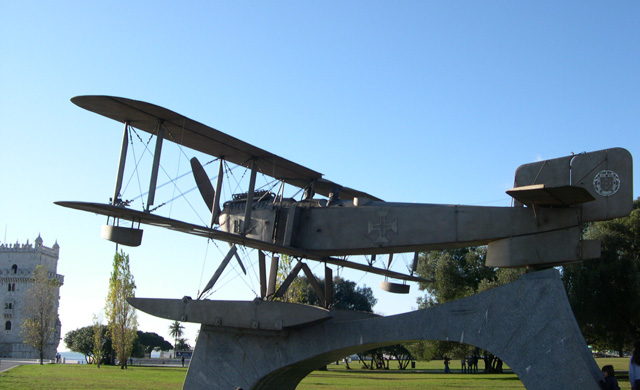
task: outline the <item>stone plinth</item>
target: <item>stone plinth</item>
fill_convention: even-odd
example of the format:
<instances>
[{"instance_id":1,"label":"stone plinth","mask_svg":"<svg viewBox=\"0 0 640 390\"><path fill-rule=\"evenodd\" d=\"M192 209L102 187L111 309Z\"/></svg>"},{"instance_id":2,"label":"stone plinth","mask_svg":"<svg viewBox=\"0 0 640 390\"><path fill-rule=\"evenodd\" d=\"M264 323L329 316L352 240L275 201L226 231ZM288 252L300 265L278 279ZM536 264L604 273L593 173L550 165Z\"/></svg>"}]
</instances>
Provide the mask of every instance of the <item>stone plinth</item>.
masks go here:
<instances>
[{"instance_id":1,"label":"stone plinth","mask_svg":"<svg viewBox=\"0 0 640 390\"><path fill-rule=\"evenodd\" d=\"M491 352L503 360L519 377L527 389L577 388L597 390L601 372L590 352L574 318L559 273L553 269L524 275L517 281L467 298L426 309L393 316L344 321L334 319L315 325L282 331L272 331L228 328L209 325L202 326L184 387L190 390L208 389L283 390L295 389L299 382L313 370L354 353L382 346L417 340L445 340L467 343Z\"/></svg>"}]
</instances>

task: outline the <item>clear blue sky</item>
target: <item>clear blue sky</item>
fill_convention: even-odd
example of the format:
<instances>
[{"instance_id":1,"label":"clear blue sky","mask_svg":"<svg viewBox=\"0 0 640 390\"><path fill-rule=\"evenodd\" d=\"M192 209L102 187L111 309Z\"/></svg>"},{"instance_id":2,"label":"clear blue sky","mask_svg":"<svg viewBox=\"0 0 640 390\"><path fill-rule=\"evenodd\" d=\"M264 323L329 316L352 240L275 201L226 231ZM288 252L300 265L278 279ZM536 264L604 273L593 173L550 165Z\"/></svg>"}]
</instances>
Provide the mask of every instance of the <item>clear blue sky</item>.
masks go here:
<instances>
[{"instance_id":1,"label":"clear blue sky","mask_svg":"<svg viewBox=\"0 0 640 390\"><path fill-rule=\"evenodd\" d=\"M328 179L395 201L508 206L514 171L520 164L581 152L621 146L640 156L638 133L640 122L640 3L636 1L605 2L585 1L550 2L476 1L229 2L121 1L104 2L66 1L6 1L0 2L0 102L2 151L0 158L3 180L0 202L0 242L31 241L40 233L48 247L57 240L62 249L58 272L65 276L60 309L63 333L88 324L104 305L114 245L98 237L103 218L54 206L53 200L107 201L112 194L122 128L117 123L78 108L68 100L75 95L100 94L121 96L156 103L325 174ZM142 247L129 250L140 297L179 297L196 294L216 268L226 247L184 235L147 227ZM353 274L344 275L374 288L379 312L390 315L415 308L417 285L410 296L394 296L376 288L380 278ZM212 297L219 299L251 299L257 282L251 278L230 278L237 272L229 268L225 286ZM172 174L188 170L187 160L178 153L163 152L163 166ZM140 329L168 336L168 322L140 314ZM202 204L195 200L194 209L205 216ZM196 326L190 326L188 336L193 343ZM188 207L176 201L175 212ZM187 178L181 188L193 188Z\"/></svg>"}]
</instances>

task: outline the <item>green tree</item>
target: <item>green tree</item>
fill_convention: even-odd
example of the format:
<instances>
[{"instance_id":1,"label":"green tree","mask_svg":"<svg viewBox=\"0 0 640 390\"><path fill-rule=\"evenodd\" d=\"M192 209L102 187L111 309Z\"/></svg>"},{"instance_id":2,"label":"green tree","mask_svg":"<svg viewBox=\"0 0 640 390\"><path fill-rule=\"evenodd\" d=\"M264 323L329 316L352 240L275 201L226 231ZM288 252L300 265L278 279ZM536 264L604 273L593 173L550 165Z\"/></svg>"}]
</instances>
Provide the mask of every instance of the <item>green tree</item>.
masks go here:
<instances>
[{"instance_id":1,"label":"green tree","mask_svg":"<svg viewBox=\"0 0 640 390\"><path fill-rule=\"evenodd\" d=\"M177 351L177 341L184 333L184 326L179 323L181 322L177 321L174 321L169 327L169 335L174 338L174 345Z\"/></svg>"},{"instance_id":2,"label":"green tree","mask_svg":"<svg viewBox=\"0 0 640 390\"><path fill-rule=\"evenodd\" d=\"M344 310L351 310L369 312L373 312L373 308L378 301L374 296L371 288L366 286L360 287L355 282L336 276L333 280L334 292L332 308ZM299 290L297 300L292 302L302 303L311 305L322 306L320 300L306 277L299 278L298 290ZM324 279L317 280L324 291Z\"/></svg>"},{"instance_id":3,"label":"green tree","mask_svg":"<svg viewBox=\"0 0 640 390\"><path fill-rule=\"evenodd\" d=\"M428 361L432 360L435 356L442 356L444 355L438 352L436 343L430 342L421 341L407 344L406 347L409 352L413 358L419 360Z\"/></svg>"},{"instance_id":4,"label":"green tree","mask_svg":"<svg viewBox=\"0 0 640 390\"><path fill-rule=\"evenodd\" d=\"M156 333L152 332L147 332L137 331L137 337L134 345L134 349L133 356L141 358L146 356L151 357L151 353L155 350L168 351L174 347L170 343Z\"/></svg>"},{"instance_id":5,"label":"green tree","mask_svg":"<svg viewBox=\"0 0 640 390\"><path fill-rule=\"evenodd\" d=\"M108 330L107 326L94 322L93 324L67 332L63 340L69 350L83 354L88 364L99 364L108 363L112 352L111 340L108 336Z\"/></svg>"},{"instance_id":6,"label":"green tree","mask_svg":"<svg viewBox=\"0 0 640 390\"><path fill-rule=\"evenodd\" d=\"M366 286L360 287L354 282L336 276L333 280L333 285L334 291L332 307L336 309L372 312L377 300L374 296L372 289ZM287 302L308 304L309 305L322 306L322 303L310 283L307 277L299 277L291 286L295 286L294 292L287 297ZM288 269L294 268L289 262L289 265L281 266L280 270L285 269L281 274L281 280L283 281L289 273ZM318 280L320 287L324 292L324 279L320 278ZM326 366L322 369L326 370Z\"/></svg>"},{"instance_id":7,"label":"green tree","mask_svg":"<svg viewBox=\"0 0 640 390\"><path fill-rule=\"evenodd\" d=\"M433 280L429 283L421 283L419 288L427 293L422 297L418 298L418 304L421 309L463 298L474 294L515 280L524 273L525 269L500 269L485 267L487 247L471 247L450 250L432 251L420 254L417 272L423 278ZM421 354L436 356L445 356L460 358L470 355L475 350L473 346L452 342L438 341L434 342L427 341L414 344L409 348ZM489 353L485 352L486 370L490 372L496 358Z\"/></svg>"},{"instance_id":8,"label":"green tree","mask_svg":"<svg viewBox=\"0 0 640 390\"><path fill-rule=\"evenodd\" d=\"M389 369L391 357L398 363L398 368L401 370L405 370L409 363L413 358L411 353L407 348L407 347L401 344L397 344L374 349L359 353L357 355L364 369Z\"/></svg>"},{"instance_id":9,"label":"green tree","mask_svg":"<svg viewBox=\"0 0 640 390\"><path fill-rule=\"evenodd\" d=\"M385 354L391 356L395 359L398 364L398 369L402 370L406 369L413 357L411 353L407 347L401 344L398 344L390 346L384 348Z\"/></svg>"},{"instance_id":10,"label":"green tree","mask_svg":"<svg viewBox=\"0 0 640 390\"><path fill-rule=\"evenodd\" d=\"M294 303L301 303L304 299L305 291L305 287L303 279L306 280L306 278L297 277L291 283L282 297L275 299L280 301ZM277 291L294 268L296 264L293 257L282 253L279 260L276 281L276 291Z\"/></svg>"},{"instance_id":11,"label":"green tree","mask_svg":"<svg viewBox=\"0 0 640 390\"><path fill-rule=\"evenodd\" d=\"M107 340L106 335L107 331L106 327L102 324L100 319L94 314L92 327L93 335L93 348L92 350L94 358L95 363L98 369L103 361L104 355L104 347ZM108 344L111 345L111 343Z\"/></svg>"},{"instance_id":12,"label":"green tree","mask_svg":"<svg viewBox=\"0 0 640 390\"><path fill-rule=\"evenodd\" d=\"M75 352L80 353L84 355L87 363L91 364L93 362L95 354L94 347L94 330L93 326L88 326L67 332L63 339L64 342L69 350Z\"/></svg>"},{"instance_id":13,"label":"green tree","mask_svg":"<svg viewBox=\"0 0 640 390\"><path fill-rule=\"evenodd\" d=\"M136 335L137 325L137 316L134 308L130 306L126 299L135 296L135 283L129 267L129 256L122 251L114 256L113 267L110 280L105 312L108 318L108 327L114 351L118 359L119 364L122 370L127 366L127 361L131 354Z\"/></svg>"},{"instance_id":14,"label":"green tree","mask_svg":"<svg viewBox=\"0 0 640 390\"><path fill-rule=\"evenodd\" d=\"M627 217L590 224L586 229L585 238L601 240L601 259L588 260L581 263L563 267L563 278L574 314L588 343L601 350L616 350L621 356L625 350L630 350L633 341L640 338L640 199L634 201L633 211Z\"/></svg>"},{"instance_id":15,"label":"green tree","mask_svg":"<svg viewBox=\"0 0 640 390\"><path fill-rule=\"evenodd\" d=\"M344 279L340 277L334 277L333 283L334 285L334 302L333 307L337 309L369 312L373 312L373 308L377 302L377 300L374 296L371 288L366 286L357 286L356 282Z\"/></svg>"},{"instance_id":16,"label":"green tree","mask_svg":"<svg viewBox=\"0 0 640 390\"><path fill-rule=\"evenodd\" d=\"M486 258L486 247L472 247L449 250L433 251L420 254L417 272L421 277L434 281L430 283L420 283L420 289L428 293L418 302L422 308L459 299L477 293L481 284L491 284L497 280L497 269L485 267L484 263Z\"/></svg>"},{"instance_id":17,"label":"green tree","mask_svg":"<svg viewBox=\"0 0 640 390\"><path fill-rule=\"evenodd\" d=\"M179 338L176 340L175 349L177 351L186 351L191 349L191 347L186 338Z\"/></svg>"},{"instance_id":18,"label":"green tree","mask_svg":"<svg viewBox=\"0 0 640 390\"><path fill-rule=\"evenodd\" d=\"M54 334L58 323L57 309L56 304L58 297L58 289L60 285L55 279L49 277L47 270L43 265L39 265L35 268L31 281L31 285L26 294L25 305L25 319L22 324L22 332L24 339L24 343L36 349L39 353L40 364L43 364L45 349L52 340Z\"/></svg>"},{"instance_id":19,"label":"green tree","mask_svg":"<svg viewBox=\"0 0 640 390\"><path fill-rule=\"evenodd\" d=\"M333 280L333 287L334 291L332 308L342 310L347 310L367 312L372 313L377 300L374 296L371 288L366 286L358 286L355 282L336 276ZM364 367L372 369L389 369L389 361L385 358L390 350L399 351L402 345L374 349L356 354ZM299 281L298 289L299 303L303 303L318 306L322 305L319 298L306 277L301 277ZM318 281L324 292L324 279L320 278ZM367 363L366 356L371 357L371 364ZM399 363L402 368L404 361Z\"/></svg>"}]
</instances>

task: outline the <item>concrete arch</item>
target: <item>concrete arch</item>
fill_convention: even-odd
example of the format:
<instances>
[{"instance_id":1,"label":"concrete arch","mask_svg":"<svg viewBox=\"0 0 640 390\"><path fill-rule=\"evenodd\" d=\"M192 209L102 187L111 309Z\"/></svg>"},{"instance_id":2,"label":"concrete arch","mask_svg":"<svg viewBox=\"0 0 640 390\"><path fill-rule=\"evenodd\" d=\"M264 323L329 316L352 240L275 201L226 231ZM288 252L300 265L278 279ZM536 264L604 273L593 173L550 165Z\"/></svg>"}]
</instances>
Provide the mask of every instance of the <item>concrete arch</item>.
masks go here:
<instances>
[{"instance_id":1,"label":"concrete arch","mask_svg":"<svg viewBox=\"0 0 640 390\"><path fill-rule=\"evenodd\" d=\"M443 340L463 342L490 351L507 363L519 377L527 389L576 388L597 390L601 373L590 352L573 316L559 273L553 269L525 275L517 281L467 298L426 309L387 317L377 317L353 321L330 320L316 325L281 332L241 330L203 325L184 386L185 389L234 389L238 387L256 390L292 390L308 374L319 367L358 351L415 340Z\"/></svg>"}]
</instances>

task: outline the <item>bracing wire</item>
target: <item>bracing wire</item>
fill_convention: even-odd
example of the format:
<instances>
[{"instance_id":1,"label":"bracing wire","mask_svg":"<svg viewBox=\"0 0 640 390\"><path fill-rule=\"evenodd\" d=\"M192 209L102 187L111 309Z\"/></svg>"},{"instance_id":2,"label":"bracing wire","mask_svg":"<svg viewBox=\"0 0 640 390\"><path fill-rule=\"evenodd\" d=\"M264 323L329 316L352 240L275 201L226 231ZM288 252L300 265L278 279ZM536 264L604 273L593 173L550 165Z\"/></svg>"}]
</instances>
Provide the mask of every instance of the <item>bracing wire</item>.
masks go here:
<instances>
[{"instance_id":1,"label":"bracing wire","mask_svg":"<svg viewBox=\"0 0 640 390\"><path fill-rule=\"evenodd\" d=\"M203 225L207 225L206 224L200 215L195 209L191 203L187 197L186 199L185 193L181 191L177 185L177 180L185 175L178 176L174 179L165 169L161 164L160 168L165 175L170 179L168 183L172 183L174 186L174 195L176 190L180 193L180 197L182 197L192 210L198 217ZM138 170L138 166L144 155L144 153L136 163L134 170L138 179L140 190L141 195L139 195L140 198L145 195L142 191L140 183ZM170 203L178 197L173 197L170 201L164 202L149 211L154 211L163 206ZM144 143L137 132L136 133L135 128L131 128L141 142ZM151 153L148 147L148 141L145 145L145 152L148 151ZM179 147L183 155L182 147L178 143ZM136 159L135 152L134 150L134 159ZM144 207L144 201L143 203L143 209ZM189 192L193 190L192 188ZM170 136L173 138L173 135Z\"/></svg>"},{"instance_id":2,"label":"bracing wire","mask_svg":"<svg viewBox=\"0 0 640 390\"><path fill-rule=\"evenodd\" d=\"M225 272L216 284L216 288L208 291L200 298L206 299L220 290L230 283L234 281L239 277L246 286L258 297L258 293L254 285L248 283L245 276L239 269L239 265L235 262L232 263L234 264L229 266L233 272ZM250 256L244 247L240 246L240 250L239 254L243 263L247 269L247 275L252 281L258 279L254 263L250 261ZM226 254L221 247L217 244L215 240L212 240L221 256L227 255ZM203 267L199 284L200 289L202 286L202 278L204 275L204 264ZM251 278L252 273L255 279Z\"/></svg>"},{"instance_id":3,"label":"bracing wire","mask_svg":"<svg viewBox=\"0 0 640 390\"><path fill-rule=\"evenodd\" d=\"M147 151L150 152L148 148L148 144L151 139L151 136L146 144L144 142L140 136L137 132L134 127L130 127L131 131L129 134L130 141L132 149L132 153L134 158L135 163L134 170L126 184L122 193L125 193L130 183L134 176L134 172L137 179L139 190L140 195L132 200L138 199L143 197L145 195L142 192L141 183L138 167L143 158ZM136 157L135 150L135 145L133 141L133 134L135 134L141 144L146 145L139 159ZM144 202L142 199L142 207L144 210Z\"/></svg>"},{"instance_id":4,"label":"bracing wire","mask_svg":"<svg viewBox=\"0 0 640 390\"><path fill-rule=\"evenodd\" d=\"M182 191L178 188L178 191L185 201L196 215L198 216L198 218L203 225L207 225L206 224L200 215L195 209L191 203ZM161 204L150 210L150 211L154 211L166 205L168 203L166 202L165 202ZM160 166L160 167L167 177L171 178L170 177L164 168L164 167ZM172 180L171 180L175 187L177 188L177 184Z\"/></svg>"},{"instance_id":5,"label":"bracing wire","mask_svg":"<svg viewBox=\"0 0 640 390\"><path fill-rule=\"evenodd\" d=\"M255 263L251 261L251 254L253 250L249 251L246 247L240 247L242 253L241 257L247 271L247 278L241 276L247 285L246 279L248 278L252 283L249 287L252 292L258 297L258 292L255 286L255 281L259 279L255 269Z\"/></svg>"},{"instance_id":6,"label":"bracing wire","mask_svg":"<svg viewBox=\"0 0 640 390\"><path fill-rule=\"evenodd\" d=\"M218 288L210 290L203 296L206 297L211 296L230 283L236 280L236 278L240 277L244 284L248 287L257 295L256 291L252 286L248 284L242 273L238 270L239 266L235 264L231 267L235 274L231 274L229 273L227 277L221 277L221 278L216 285Z\"/></svg>"},{"instance_id":7,"label":"bracing wire","mask_svg":"<svg viewBox=\"0 0 640 390\"><path fill-rule=\"evenodd\" d=\"M202 266L200 278L198 285L198 289L199 291L202 286L202 280L204 273L205 266L207 261L209 246L209 240L208 239L205 248L205 252L203 261Z\"/></svg>"},{"instance_id":8,"label":"bracing wire","mask_svg":"<svg viewBox=\"0 0 640 390\"><path fill-rule=\"evenodd\" d=\"M239 254L247 270L247 279L239 269L239 265L235 262L231 267L234 272L227 272L220 282L215 290L211 290L205 294L205 298L215 293L240 277L245 285L257 296L258 294L254 281L259 280L255 263L251 261L251 252L246 248L241 245ZM157 206L149 211L154 211L172 202L176 199L183 197L195 214L199 215L191 203L185 196L197 188L197 185L186 191L182 191L177 185L177 181L190 174L191 171L179 175L182 156L187 156L181 144L175 140L174 134L168 132L169 137L179 146L180 153L175 175L171 176L164 167L160 165L161 170L170 180L156 187L161 188L172 183L174 187L171 199ZM153 137L150 135L149 140L145 143L136 130L132 127L132 131L129 135L129 141L132 146L132 152L135 163L134 170L138 183L139 191L140 195L136 196L133 200L144 197L149 192L143 193L138 169L147 152L153 154L149 148L149 143ZM228 178L232 178L235 183L236 190L241 187L244 178L248 169L244 170L240 179L232 173L239 165L232 167L224 160L224 173ZM199 283L199 287L202 287L202 282L208 258L209 243L207 239ZM144 147L143 153L138 157L134 146L133 137L133 132ZM268 188L270 193L280 181L276 179L269 181L265 178L266 183L259 187L259 189ZM135 174L132 173L125 186L125 191L131 183ZM211 240L218 249L218 250L224 256L223 250L216 244L215 240ZM224 181L230 189L233 183L229 180ZM205 166L219 159L216 158L202 165ZM317 269L320 263L315 263L313 270ZM199 217L203 225L206 225L200 216ZM180 194L176 196L176 190ZM217 178L215 175L211 180ZM143 206L144 209L144 200L142 200ZM169 212L171 214L172 206Z\"/></svg>"},{"instance_id":9,"label":"bracing wire","mask_svg":"<svg viewBox=\"0 0 640 390\"><path fill-rule=\"evenodd\" d=\"M183 191L181 195L176 196L169 200L164 203L168 203L167 204L177 199L182 197L182 196L192 192L198 188L197 185L185 191ZM174 182L175 181L191 174L193 171L189 171L175 178ZM164 183L157 186L158 189L162 188L173 182L169 181ZM139 198L143 197L149 193L145 192L131 199L136 200ZM214 159L204 164L203 163L203 167L209 164L218 160L219 159ZM211 180L217 179L217 175L209 178ZM230 168L233 169L237 168L237 166Z\"/></svg>"},{"instance_id":10,"label":"bracing wire","mask_svg":"<svg viewBox=\"0 0 640 390\"><path fill-rule=\"evenodd\" d=\"M256 188L258 190L269 187L268 192L272 192L271 191L274 187L280 183L281 182L277 179L274 179L269 182L266 183L261 186Z\"/></svg>"},{"instance_id":11,"label":"bracing wire","mask_svg":"<svg viewBox=\"0 0 640 390\"><path fill-rule=\"evenodd\" d=\"M412 265L407 259L406 253L401 253L400 256L401 257L404 264L407 270L407 272L411 272L412 266Z\"/></svg>"},{"instance_id":12,"label":"bracing wire","mask_svg":"<svg viewBox=\"0 0 640 390\"><path fill-rule=\"evenodd\" d=\"M291 197L294 198L300 194L301 191L302 193L303 189L301 188Z\"/></svg>"},{"instance_id":13,"label":"bracing wire","mask_svg":"<svg viewBox=\"0 0 640 390\"><path fill-rule=\"evenodd\" d=\"M222 251L215 240L211 239L207 239L207 254L208 252L209 243L212 242L218 251L221 255L224 255ZM202 286L202 278L204 275L205 264L203 264L200 281L198 288L198 294L201 290ZM204 294L201 298L201 299L205 299L207 297L211 295L211 290L210 290Z\"/></svg>"},{"instance_id":14,"label":"bracing wire","mask_svg":"<svg viewBox=\"0 0 640 390\"><path fill-rule=\"evenodd\" d=\"M246 278L241 272L237 263L231 266L233 273L225 273L218 282L215 289L213 289L205 293L202 298L206 299L206 298L219 291L227 285L240 277L245 285L258 297L258 292L255 286L255 281L259 280L254 262L251 261L251 254L247 248L241 246L239 253L240 256L247 269L247 276ZM224 182L226 183L230 183L232 178L237 189L240 186L247 170L245 170L241 178L239 179L233 174L232 170L225 161L225 175L230 178ZM265 188L270 186L270 191L280 182L276 179L275 179L257 188ZM214 242L221 255L225 255L224 251ZM249 284L247 278L253 283ZM231 189L231 183L227 186ZM318 264L317 262L314 268L317 268ZM204 266L201 273L204 274ZM202 284L202 274L200 284Z\"/></svg>"},{"instance_id":15,"label":"bracing wire","mask_svg":"<svg viewBox=\"0 0 640 390\"><path fill-rule=\"evenodd\" d=\"M231 178L235 181L236 187L231 192L230 190L230 194L236 193L240 187L240 185L245 176L248 169L244 169L243 173L239 180L233 175L227 176ZM230 189L231 191L231 186Z\"/></svg>"},{"instance_id":16,"label":"bracing wire","mask_svg":"<svg viewBox=\"0 0 640 390\"><path fill-rule=\"evenodd\" d=\"M362 280L369 274L368 272L364 272L360 278L356 283L356 285L359 285Z\"/></svg>"},{"instance_id":17,"label":"bracing wire","mask_svg":"<svg viewBox=\"0 0 640 390\"><path fill-rule=\"evenodd\" d=\"M182 148L181 143L178 142L170 131L168 131L170 137L174 140L177 145L178 143L178 148L181 152L178 156L178 161L176 169L176 181L179 174L180 169L181 159L183 155L187 157L185 153L183 152ZM181 141L183 140L184 134L184 118L183 120L183 124L181 134ZM170 217L172 213L173 204L172 201L169 210L169 217ZM173 189L172 196L172 198L175 198L175 192L177 188L176 184Z\"/></svg>"},{"instance_id":18,"label":"bracing wire","mask_svg":"<svg viewBox=\"0 0 640 390\"><path fill-rule=\"evenodd\" d=\"M129 134L131 145L132 152L134 159L136 162L134 169L134 170L137 180L139 188L139 192L142 193L141 183L139 175L138 166L143 157L146 152L147 149L144 150L139 160L136 158L135 149L131 131ZM124 193L128 187L128 186L130 182L133 177L133 173L122 192ZM135 133L138 138L142 142L139 135L137 133L133 127L132 129L134 134ZM142 199L142 207L144 210L144 202Z\"/></svg>"}]
</instances>

